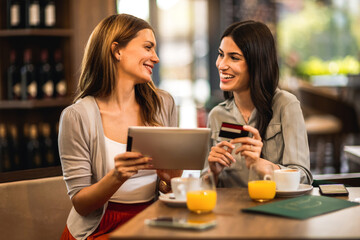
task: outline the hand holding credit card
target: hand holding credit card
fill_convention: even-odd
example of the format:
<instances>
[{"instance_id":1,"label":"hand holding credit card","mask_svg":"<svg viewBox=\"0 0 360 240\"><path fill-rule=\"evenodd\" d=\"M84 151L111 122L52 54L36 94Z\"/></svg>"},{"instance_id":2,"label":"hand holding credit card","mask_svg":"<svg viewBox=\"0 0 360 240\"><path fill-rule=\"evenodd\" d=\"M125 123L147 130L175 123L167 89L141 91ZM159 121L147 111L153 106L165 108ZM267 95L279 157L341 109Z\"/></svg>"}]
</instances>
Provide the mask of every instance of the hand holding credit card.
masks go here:
<instances>
[{"instance_id":1,"label":"hand holding credit card","mask_svg":"<svg viewBox=\"0 0 360 240\"><path fill-rule=\"evenodd\" d=\"M219 137L227 138L232 139L238 138L240 137L244 137L248 136L249 132L245 130L244 131L243 125L229 123L223 122L220 129Z\"/></svg>"}]
</instances>

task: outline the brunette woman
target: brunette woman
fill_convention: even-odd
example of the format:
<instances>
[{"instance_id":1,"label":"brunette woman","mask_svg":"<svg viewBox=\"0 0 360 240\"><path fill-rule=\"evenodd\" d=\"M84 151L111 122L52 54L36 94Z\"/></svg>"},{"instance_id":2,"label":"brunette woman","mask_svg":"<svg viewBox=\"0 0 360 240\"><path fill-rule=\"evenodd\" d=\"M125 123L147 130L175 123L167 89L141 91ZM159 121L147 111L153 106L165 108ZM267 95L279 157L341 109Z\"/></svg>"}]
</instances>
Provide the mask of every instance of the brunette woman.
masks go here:
<instances>
[{"instance_id":1,"label":"brunette woman","mask_svg":"<svg viewBox=\"0 0 360 240\"><path fill-rule=\"evenodd\" d=\"M313 179L310 170L310 163L308 141L303 117L299 102L294 95L278 88L279 72L276 50L274 39L268 27L264 23L253 21L244 21L230 25L222 35L216 63L219 72L220 82L220 88L224 91L225 101L221 103L210 111L208 125L212 131L212 140L213 146L208 157L209 166L218 181L218 186L226 187L247 186L249 167L253 163L264 164L272 164L274 169L287 168L299 169L301 173L301 182L311 184ZM220 129L223 122L245 125L244 129L250 133L248 137L237 138L230 141L219 136Z\"/></svg>"}]
</instances>

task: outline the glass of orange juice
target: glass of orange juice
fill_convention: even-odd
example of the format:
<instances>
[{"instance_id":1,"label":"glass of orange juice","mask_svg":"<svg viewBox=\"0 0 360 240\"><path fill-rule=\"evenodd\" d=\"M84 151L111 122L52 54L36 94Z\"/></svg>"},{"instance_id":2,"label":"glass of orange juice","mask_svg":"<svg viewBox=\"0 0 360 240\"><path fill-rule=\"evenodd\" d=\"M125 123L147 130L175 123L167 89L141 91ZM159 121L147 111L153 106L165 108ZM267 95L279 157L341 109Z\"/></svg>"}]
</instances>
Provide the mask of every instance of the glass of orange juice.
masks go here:
<instances>
[{"instance_id":1,"label":"glass of orange juice","mask_svg":"<svg viewBox=\"0 0 360 240\"><path fill-rule=\"evenodd\" d=\"M276 184L274 180L274 170L272 165L268 164L251 164L250 167L249 172L248 191L250 198L255 201L262 202L268 201L274 198L276 193Z\"/></svg>"},{"instance_id":2,"label":"glass of orange juice","mask_svg":"<svg viewBox=\"0 0 360 240\"><path fill-rule=\"evenodd\" d=\"M211 172L206 172L199 177L201 178L195 178L191 179L188 186L187 197L187 208L191 211L199 214L211 212L214 208L216 204L217 197L215 183L213 175Z\"/></svg>"}]
</instances>

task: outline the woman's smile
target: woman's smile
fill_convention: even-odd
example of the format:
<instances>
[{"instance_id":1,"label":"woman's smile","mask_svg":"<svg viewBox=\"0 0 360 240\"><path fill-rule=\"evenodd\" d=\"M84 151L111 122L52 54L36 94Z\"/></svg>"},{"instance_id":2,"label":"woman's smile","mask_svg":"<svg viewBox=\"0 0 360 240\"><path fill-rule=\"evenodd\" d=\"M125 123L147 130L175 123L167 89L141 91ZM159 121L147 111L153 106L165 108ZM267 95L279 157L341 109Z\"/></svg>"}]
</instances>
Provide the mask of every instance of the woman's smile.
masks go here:
<instances>
[{"instance_id":1,"label":"woman's smile","mask_svg":"<svg viewBox=\"0 0 360 240\"><path fill-rule=\"evenodd\" d=\"M145 68L149 71L150 74L152 74L152 70L154 66L149 64L144 64Z\"/></svg>"},{"instance_id":2,"label":"woman's smile","mask_svg":"<svg viewBox=\"0 0 360 240\"><path fill-rule=\"evenodd\" d=\"M231 81L235 76L227 73L224 73L220 72L220 78L221 82L226 83Z\"/></svg>"}]
</instances>

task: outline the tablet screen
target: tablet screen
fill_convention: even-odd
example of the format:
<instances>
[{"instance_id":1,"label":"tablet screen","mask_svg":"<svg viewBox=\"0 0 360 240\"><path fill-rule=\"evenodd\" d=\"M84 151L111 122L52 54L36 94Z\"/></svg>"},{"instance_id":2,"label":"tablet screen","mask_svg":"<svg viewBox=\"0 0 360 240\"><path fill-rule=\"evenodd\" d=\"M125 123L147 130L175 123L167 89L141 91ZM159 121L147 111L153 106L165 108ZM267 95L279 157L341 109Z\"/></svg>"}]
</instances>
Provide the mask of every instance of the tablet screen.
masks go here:
<instances>
[{"instance_id":1,"label":"tablet screen","mask_svg":"<svg viewBox=\"0 0 360 240\"><path fill-rule=\"evenodd\" d=\"M152 157L153 163L155 169L172 169L195 170L199 170L203 169L209 151L210 135L210 128L201 128L187 129L167 127L129 127L128 136L127 151L139 152L146 156Z\"/></svg>"}]
</instances>

